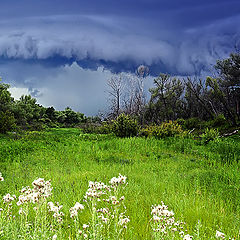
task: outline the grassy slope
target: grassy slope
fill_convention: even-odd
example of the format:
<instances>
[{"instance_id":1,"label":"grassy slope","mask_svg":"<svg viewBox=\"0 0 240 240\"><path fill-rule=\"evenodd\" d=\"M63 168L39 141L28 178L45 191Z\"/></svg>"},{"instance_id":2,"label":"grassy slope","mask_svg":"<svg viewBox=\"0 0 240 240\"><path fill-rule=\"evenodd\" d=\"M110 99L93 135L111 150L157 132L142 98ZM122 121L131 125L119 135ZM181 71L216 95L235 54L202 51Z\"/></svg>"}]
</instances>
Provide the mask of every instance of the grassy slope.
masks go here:
<instances>
[{"instance_id":1,"label":"grassy slope","mask_svg":"<svg viewBox=\"0 0 240 240\"><path fill-rule=\"evenodd\" d=\"M215 230L220 230L232 236L238 237L240 225L239 219L240 215L239 202L240 198L239 185L240 179L239 164L235 162L231 164L222 164L226 161L238 160L240 151L240 141L236 139L221 140L217 143L210 143L206 146L199 146L189 139L182 140L171 139L165 140L145 139L141 138L119 139L112 136L83 135L78 129L57 129L42 133L31 133L15 141L10 137L0 136L0 170L6 180L0 184L0 196L9 192L18 194L17 190L23 186L30 185L32 181L38 177L42 177L46 179L51 179L54 189L52 200L57 201L64 205L65 212L74 205L75 201L81 201L88 185L88 181L95 180L106 182L120 173L127 176L129 184L126 189L125 193L127 212L131 220L129 227L128 239L150 239L150 234L148 225L151 205L164 201L175 213L177 219L183 219L186 223L191 235L199 219L202 226L200 230L204 239L208 239L215 234ZM86 223L86 216L82 215L82 222Z\"/></svg>"}]
</instances>

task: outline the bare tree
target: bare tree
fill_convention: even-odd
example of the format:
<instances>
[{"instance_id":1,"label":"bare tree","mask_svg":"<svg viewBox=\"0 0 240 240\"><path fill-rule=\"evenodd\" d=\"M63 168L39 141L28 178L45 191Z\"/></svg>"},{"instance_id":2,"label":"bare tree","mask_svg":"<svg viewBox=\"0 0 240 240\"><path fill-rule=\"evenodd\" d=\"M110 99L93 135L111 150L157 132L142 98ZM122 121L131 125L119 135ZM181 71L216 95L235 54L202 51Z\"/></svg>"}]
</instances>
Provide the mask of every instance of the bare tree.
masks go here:
<instances>
[{"instance_id":1,"label":"bare tree","mask_svg":"<svg viewBox=\"0 0 240 240\"><path fill-rule=\"evenodd\" d=\"M136 85L135 100L136 114L140 114L145 104L144 87L144 81L149 72L149 68L147 66L141 65L137 68L136 74L137 78L136 79Z\"/></svg>"},{"instance_id":2,"label":"bare tree","mask_svg":"<svg viewBox=\"0 0 240 240\"><path fill-rule=\"evenodd\" d=\"M133 114L134 112L135 93L136 91L136 80L131 74L127 74L125 80L125 86L123 100L124 104L123 108L124 112L128 114Z\"/></svg>"},{"instance_id":3,"label":"bare tree","mask_svg":"<svg viewBox=\"0 0 240 240\"><path fill-rule=\"evenodd\" d=\"M131 115L135 114L136 115L140 115L145 103L144 88L144 80L148 73L148 68L142 65L138 67L135 75L131 74L125 74L121 73L119 74L115 74L107 81L109 98L111 107L110 106L110 111L109 118L115 118L122 112L124 112Z\"/></svg>"},{"instance_id":4,"label":"bare tree","mask_svg":"<svg viewBox=\"0 0 240 240\"><path fill-rule=\"evenodd\" d=\"M124 111L129 114L133 114L138 115L140 114L143 108L145 103L144 88L144 80L148 73L148 67L144 66L145 65L140 65L136 71L136 75L129 74L127 75L126 82L126 87L124 93Z\"/></svg>"},{"instance_id":5,"label":"bare tree","mask_svg":"<svg viewBox=\"0 0 240 240\"><path fill-rule=\"evenodd\" d=\"M109 93L109 97L111 104L111 109L110 116L111 118L115 118L120 114L121 110L121 104L122 100L121 98L123 93L124 83L124 79L123 74L114 74L107 82L107 84L109 88L108 93Z\"/></svg>"}]
</instances>

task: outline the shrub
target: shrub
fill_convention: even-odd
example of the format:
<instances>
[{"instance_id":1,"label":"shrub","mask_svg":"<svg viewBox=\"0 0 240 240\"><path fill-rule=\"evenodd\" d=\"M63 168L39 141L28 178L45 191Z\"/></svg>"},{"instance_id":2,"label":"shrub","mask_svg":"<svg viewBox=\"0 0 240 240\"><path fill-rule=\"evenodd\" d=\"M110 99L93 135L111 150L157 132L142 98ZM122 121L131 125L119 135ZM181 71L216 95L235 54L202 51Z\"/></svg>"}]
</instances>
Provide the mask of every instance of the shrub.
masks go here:
<instances>
[{"instance_id":1,"label":"shrub","mask_svg":"<svg viewBox=\"0 0 240 240\"><path fill-rule=\"evenodd\" d=\"M6 133L8 131L14 130L16 128L14 115L9 111L3 112L4 111L0 111L0 133Z\"/></svg>"},{"instance_id":2,"label":"shrub","mask_svg":"<svg viewBox=\"0 0 240 240\"><path fill-rule=\"evenodd\" d=\"M129 115L128 115L123 114L119 115L117 119L113 121L112 131L116 136L121 137L132 137L137 135L139 130L139 126L136 120L132 119Z\"/></svg>"},{"instance_id":3,"label":"shrub","mask_svg":"<svg viewBox=\"0 0 240 240\"><path fill-rule=\"evenodd\" d=\"M227 125L229 124L224 115L222 114L219 115L214 119L209 122L209 125L214 128L222 127Z\"/></svg>"},{"instance_id":4,"label":"shrub","mask_svg":"<svg viewBox=\"0 0 240 240\"><path fill-rule=\"evenodd\" d=\"M141 134L143 136L147 136L145 137L152 136L153 136L157 138L161 138L177 136L185 134L184 133L184 130L183 132L182 128L177 122L173 121L168 121L170 122L165 122L160 125L155 125L149 126L146 128L142 129Z\"/></svg>"},{"instance_id":5,"label":"shrub","mask_svg":"<svg viewBox=\"0 0 240 240\"><path fill-rule=\"evenodd\" d=\"M201 138L202 142L206 144L207 143L210 141L215 139L219 137L219 133L217 129L212 129L206 128L205 131L201 136Z\"/></svg>"},{"instance_id":6,"label":"shrub","mask_svg":"<svg viewBox=\"0 0 240 240\"><path fill-rule=\"evenodd\" d=\"M185 122L185 119L181 118L180 118L176 120L176 124L177 123L182 126L184 126Z\"/></svg>"},{"instance_id":7,"label":"shrub","mask_svg":"<svg viewBox=\"0 0 240 240\"><path fill-rule=\"evenodd\" d=\"M111 124L107 122L103 122L102 124L98 123L95 123L91 122L93 123L88 123L80 125L79 127L82 129L83 133L87 133L104 134L108 134L112 132L112 124Z\"/></svg>"},{"instance_id":8,"label":"shrub","mask_svg":"<svg viewBox=\"0 0 240 240\"><path fill-rule=\"evenodd\" d=\"M195 128L197 129L201 128L201 123L200 119L196 118L190 118L186 120L185 119L183 126L184 129L190 129L190 130Z\"/></svg>"}]
</instances>

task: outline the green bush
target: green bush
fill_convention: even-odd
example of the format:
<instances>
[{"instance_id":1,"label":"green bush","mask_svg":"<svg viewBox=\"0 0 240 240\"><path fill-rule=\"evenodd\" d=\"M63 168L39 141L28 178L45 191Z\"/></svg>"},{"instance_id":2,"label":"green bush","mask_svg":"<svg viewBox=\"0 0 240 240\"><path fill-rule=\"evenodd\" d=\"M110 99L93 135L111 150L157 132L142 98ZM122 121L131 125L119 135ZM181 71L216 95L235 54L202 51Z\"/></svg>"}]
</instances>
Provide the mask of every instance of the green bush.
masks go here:
<instances>
[{"instance_id":1,"label":"green bush","mask_svg":"<svg viewBox=\"0 0 240 240\"><path fill-rule=\"evenodd\" d=\"M149 126L141 130L141 135L144 136L149 137L153 136L157 138L161 138L177 136L184 135L185 133L182 129L182 127L175 121L168 121L170 122L165 122L160 125L155 125Z\"/></svg>"},{"instance_id":2,"label":"green bush","mask_svg":"<svg viewBox=\"0 0 240 240\"><path fill-rule=\"evenodd\" d=\"M14 115L9 111L3 112L4 111L0 111L0 133L6 133L7 131L11 131L15 129L16 127Z\"/></svg>"},{"instance_id":3,"label":"green bush","mask_svg":"<svg viewBox=\"0 0 240 240\"><path fill-rule=\"evenodd\" d=\"M176 120L176 124L177 123L182 126L184 126L186 120L182 118L180 118Z\"/></svg>"},{"instance_id":4,"label":"green bush","mask_svg":"<svg viewBox=\"0 0 240 240\"><path fill-rule=\"evenodd\" d=\"M209 120L209 125L214 128L217 128L225 126L229 124L229 122L228 122L223 114L218 115L215 119L214 119L210 121Z\"/></svg>"},{"instance_id":5,"label":"green bush","mask_svg":"<svg viewBox=\"0 0 240 240\"><path fill-rule=\"evenodd\" d=\"M99 123L90 122L90 123L81 124L79 127L82 129L83 133L87 133L104 134L108 134L112 132L112 124L107 122Z\"/></svg>"},{"instance_id":6,"label":"green bush","mask_svg":"<svg viewBox=\"0 0 240 240\"><path fill-rule=\"evenodd\" d=\"M183 127L185 129L191 130L195 128L198 129L200 129L202 124L200 119L196 118L188 118L190 119L186 119L184 122Z\"/></svg>"},{"instance_id":7,"label":"green bush","mask_svg":"<svg viewBox=\"0 0 240 240\"><path fill-rule=\"evenodd\" d=\"M204 133L200 136L203 143L205 143L205 144L212 140L214 140L218 138L219 136L219 131L216 129L212 129L206 128Z\"/></svg>"},{"instance_id":8,"label":"green bush","mask_svg":"<svg viewBox=\"0 0 240 240\"><path fill-rule=\"evenodd\" d=\"M121 137L130 137L137 136L139 130L139 126L136 120L132 119L129 115L128 115L123 114L119 115L117 119L113 121L112 131L116 136Z\"/></svg>"}]
</instances>

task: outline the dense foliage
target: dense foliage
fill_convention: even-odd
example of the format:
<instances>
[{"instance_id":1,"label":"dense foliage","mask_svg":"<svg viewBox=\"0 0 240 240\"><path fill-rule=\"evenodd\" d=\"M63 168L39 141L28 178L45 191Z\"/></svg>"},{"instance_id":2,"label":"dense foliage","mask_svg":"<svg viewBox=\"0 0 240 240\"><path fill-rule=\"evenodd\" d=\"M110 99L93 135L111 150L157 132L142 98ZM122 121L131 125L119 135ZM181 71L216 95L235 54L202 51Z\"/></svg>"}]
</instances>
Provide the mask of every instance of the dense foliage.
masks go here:
<instances>
[{"instance_id":1,"label":"dense foliage","mask_svg":"<svg viewBox=\"0 0 240 240\"><path fill-rule=\"evenodd\" d=\"M171 137L184 135L185 134L183 130L182 129L181 124L180 126L177 122L169 121L170 122L165 122L159 125L152 125L142 129L141 131L141 135L144 136L149 137L153 136L159 139L160 138Z\"/></svg>"},{"instance_id":2,"label":"dense foliage","mask_svg":"<svg viewBox=\"0 0 240 240\"><path fill-rule=\"evenodd\" d=\"M29 95L21 96L19 100L14 100L11 95L8 89L9 85L0 82L0 132L5 133L8 131L23 129L32 129L39 130L43 129L47 127L73 127L85 122L87 118L81 113L74 111L69 107L62 111L57 111L52 107L44 107L37 103L37 100Z\"/></svg>"},{"instance_id":3,"label":"dense foliage","mask_svg":"<svg viewBox=\"0 0 240 240\"><path fill-rule=\"evenodd\" d=\"M10 130L14 130L16 128L14 115L10 112L7 110L7 111L3 112L5 111L0 111L0 133L5 133Z\"/></svg>"},{"instance_id":4,"label":"dense foliage","mask_svg":"<svg viewBox=\"0 0 240 240\"><path fill-rule=\"evenodd\" d=\"M136 120L132 119L129 115L122 114L120 115L119 115L117 119L114 121L113 122L112 130L115 135L119 137L130 137L137 136L139 128L139 126Z\"/></svg>"},{"instance_id":5,"label":"dense foliage","mask_svg":"<svg viewBox=\"0 0 240 240\"><path fill-rule=\"evenodd\" d=\"M200 79L193 79L189 78L182 80L170 77L169 75L161 74L158 78L154 80L155 87L150 90L151 94L151 99L146 108L145 118L149 121L153 121L156 123L166 120L175 120L179 118L189 119L187 118L197 118L203 120L223 119L223 121L228 120L234 125L236 125L240 119L240 56L239 52L234 54L231 54L229 58L222 60L218 60L215 67L217 71L217 77L207 77L206 80Z\"/></svg>"},{"instance_id":6,"label":"dense foliage","mask_svg":"<svg viewBox=\"0 0 240 240\"><path fill-rule=\"evenodd\" d=\"M212 76L205 79L187 77L187 78L180 78L161 73L154 81L154 87L150 89L151 97L149 102L144 101L143 92L135 90L137 86L143 87L144 78L140 76L138 80L132 79L129 85L129 80L124 82L124 77L120 75L111 80L109 85L110 89L112 103L110 116L116 118L119 114L124 113L137 117L141 125L157 124L158 125L165 121L183 119L192 119L186 122L186 128L201 128L201 121L214 121L224 125L229 124L235 126L239 124L240 118L240 53L234 53L229 56L229 58L217 61ZM127 94L128 98L124 98Z\"/></svg>"}]
</instances>

